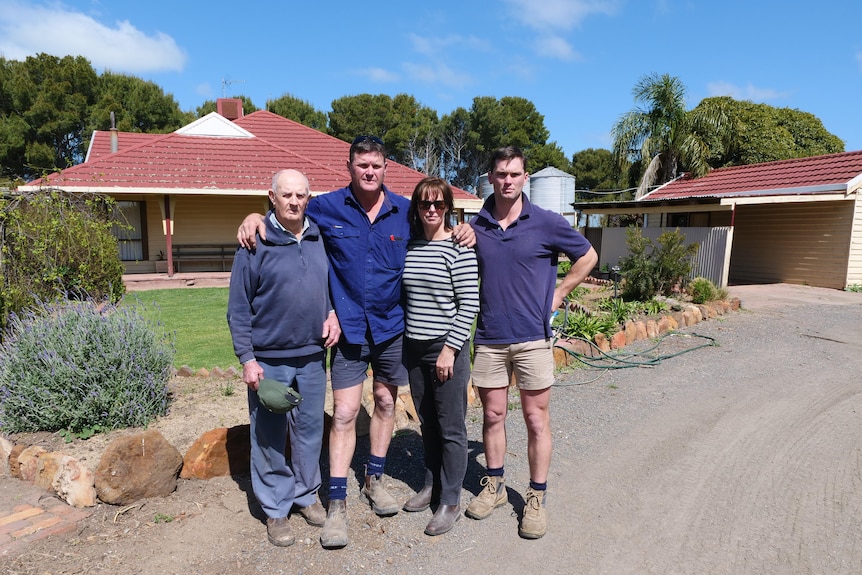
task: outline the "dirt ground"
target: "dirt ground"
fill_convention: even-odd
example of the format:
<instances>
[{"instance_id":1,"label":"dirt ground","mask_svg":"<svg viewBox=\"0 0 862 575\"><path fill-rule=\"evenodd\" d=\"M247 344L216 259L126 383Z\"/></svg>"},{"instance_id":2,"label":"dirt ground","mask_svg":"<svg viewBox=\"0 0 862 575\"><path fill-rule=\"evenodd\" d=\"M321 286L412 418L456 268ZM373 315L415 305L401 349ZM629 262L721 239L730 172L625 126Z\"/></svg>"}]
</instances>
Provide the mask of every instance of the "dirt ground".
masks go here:
<instances>
[{"instance_id":1,"label":"dirt ground","mask_svg":"<svg viewBox=\"0 0 862 575\"><path fill-rule=\"evenodd\" d=\"M508 427L507 483L510 501L482 522L463 518L449 534L433 538L422 533L431 511L378 519L358 498L358 482L352 478L349 500L350 546L329 552L318 545L319 530L293 517L298 543L286 549L270 546L247 477L181 481L175 494L124 508L100 504L75 532L43 540L11 557L0 557L0 574L29 575L95 573L157 574L352 573L474 573L693 574L862 574L862 298L862 294L839 304L802 302L746 309L683 331L713 337L717 345L666 359L656 366L619 369L572 369L560 374L552 395L554 451L548 498L550 532L537 542L518 538L517 523L528 478L525 432L514 394ZM232 396L225 393L226 381L190 378L177 386L172 414L153 425L182 452L206 429L247 422L244 391L237 380ZM394 436L386 467L392 491L405 501L422 483L421 442L415 427ZM478 492L483 465L480 409L471 407L468 414L470 452L462 505ZM95 466L107 437L97 437L73 448L78 456ZM0 503L28 487L4 477ZM359 438L355 466L357 476L367 453L367 440Z\"/></svg>"}]
</instances>

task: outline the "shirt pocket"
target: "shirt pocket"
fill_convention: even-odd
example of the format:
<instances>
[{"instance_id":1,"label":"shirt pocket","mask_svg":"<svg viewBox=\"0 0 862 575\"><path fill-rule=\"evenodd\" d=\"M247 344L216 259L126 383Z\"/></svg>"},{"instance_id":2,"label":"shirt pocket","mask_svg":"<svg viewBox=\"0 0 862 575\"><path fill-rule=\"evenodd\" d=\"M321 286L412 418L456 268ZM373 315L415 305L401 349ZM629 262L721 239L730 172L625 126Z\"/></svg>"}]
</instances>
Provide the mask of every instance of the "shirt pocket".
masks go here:
<instances>
[{"instance_id":1,"label":"shirt pocket","mask_svg":"<svg viewBox=\"0 0 862 575\"><path fill-rule=\"evenodd\" d=\"M391 235L383 238L378 242L378 252L380 256L380 261L385 268L390 270L399 271L403 270L407 252L407 239Z\"/></svg>"},{"instance_id":2,"label":"shirt pocket","mask_svg":"<svg viewBox=\"0 0 862 575\"><path fill-rule=\"evenodd\" d=\"M329 256L338 261L350 262L356 259L360 246L360 231L357 227L339 225L333 226L329 229L329 236L330 240L326 246Z\"/></svg>"}]
</instances>

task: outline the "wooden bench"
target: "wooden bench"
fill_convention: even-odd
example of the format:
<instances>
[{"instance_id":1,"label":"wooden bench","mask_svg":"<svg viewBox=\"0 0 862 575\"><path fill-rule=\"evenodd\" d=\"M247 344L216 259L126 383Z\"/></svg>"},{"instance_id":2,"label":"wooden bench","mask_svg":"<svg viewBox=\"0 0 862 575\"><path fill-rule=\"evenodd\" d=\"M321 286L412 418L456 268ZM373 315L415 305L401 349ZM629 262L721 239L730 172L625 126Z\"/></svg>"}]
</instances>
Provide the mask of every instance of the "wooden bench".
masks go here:
<instances>
[{"instance_id":1,"label":"wooden bench","mask_svg":"<svg viewBox=\"0 0 862 575\"><path fill-rule=\"evenodd\" d=\"M221 267L221 271L229 271L233 261L237 246L236 244L190 244L186 245L172 245L172 259L175 264L177 272L182 272L182 262L219 262Z\"/></svg>"}]
</instances>

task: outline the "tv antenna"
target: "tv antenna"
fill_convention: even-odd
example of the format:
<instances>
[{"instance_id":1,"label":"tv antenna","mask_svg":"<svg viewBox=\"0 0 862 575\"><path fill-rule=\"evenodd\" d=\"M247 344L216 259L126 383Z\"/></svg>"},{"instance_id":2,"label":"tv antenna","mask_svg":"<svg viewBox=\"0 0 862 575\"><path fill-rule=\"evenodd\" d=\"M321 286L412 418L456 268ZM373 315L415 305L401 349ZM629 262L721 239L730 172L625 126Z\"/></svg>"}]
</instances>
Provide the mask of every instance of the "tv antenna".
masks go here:
<instances>
[{"instance_id":1,"label":"tv antenna","mask_svg":"<svg viewBox=\"0 0 862 575\"><path fill-rule=\"evenodd\" d=\"M227 97L226 96L226 87L229 85L237 83L245 83L245 80L231 80L225 79L223 78L221 82L222 86L223 98Z\"/></svg>"}]
</instances>

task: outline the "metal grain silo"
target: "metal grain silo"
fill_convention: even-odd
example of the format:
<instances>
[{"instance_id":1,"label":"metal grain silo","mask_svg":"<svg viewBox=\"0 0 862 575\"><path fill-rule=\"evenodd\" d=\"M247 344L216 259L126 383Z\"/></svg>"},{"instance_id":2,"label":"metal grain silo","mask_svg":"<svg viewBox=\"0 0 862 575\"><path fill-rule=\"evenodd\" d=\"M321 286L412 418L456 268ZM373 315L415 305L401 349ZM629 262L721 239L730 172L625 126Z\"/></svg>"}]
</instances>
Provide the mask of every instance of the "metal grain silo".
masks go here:
<instances>
[{"instance_id":1,"label":"metal grain silo","mask_svg":"<svg viewBox=\"0 0 862 575\"><path fill-rule=\"evenodd\" d=\"M531 202L541 207L560 214L572 213L573 209L571 205L575 199L575 177L554 167L547 167L530 176L531 193L530 198ZM564 215L571 225L575 225L575 215Z\"/></svg>"}]
</instances>

